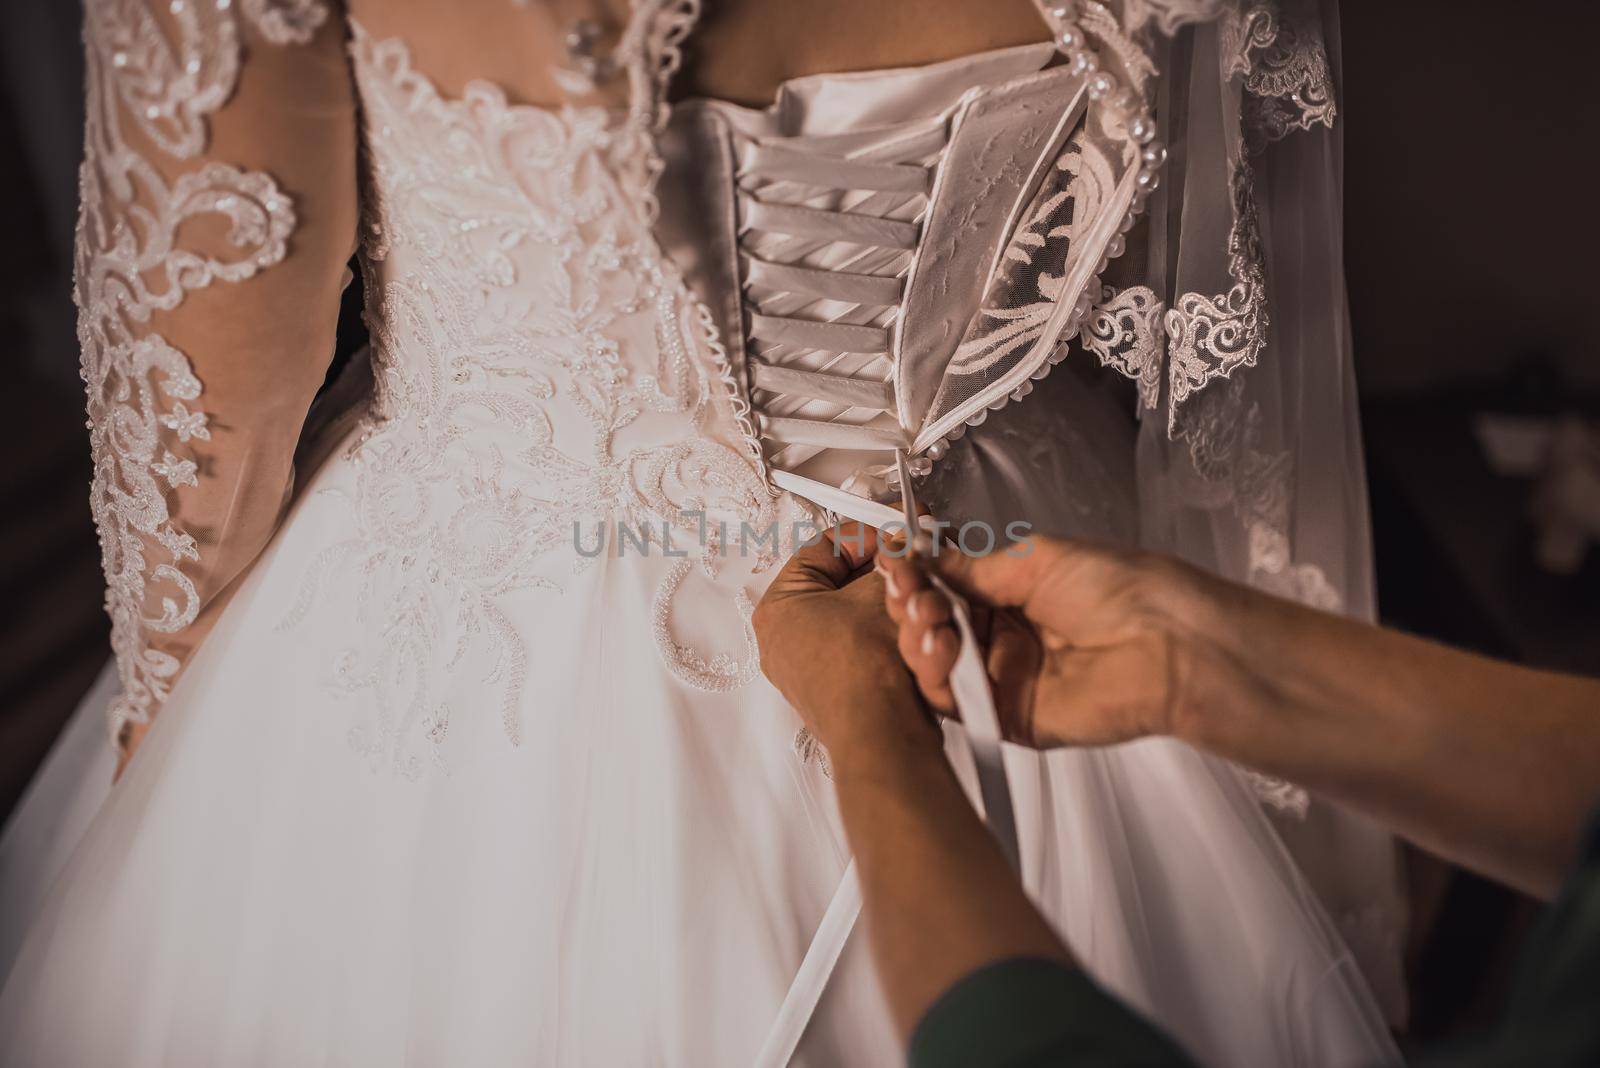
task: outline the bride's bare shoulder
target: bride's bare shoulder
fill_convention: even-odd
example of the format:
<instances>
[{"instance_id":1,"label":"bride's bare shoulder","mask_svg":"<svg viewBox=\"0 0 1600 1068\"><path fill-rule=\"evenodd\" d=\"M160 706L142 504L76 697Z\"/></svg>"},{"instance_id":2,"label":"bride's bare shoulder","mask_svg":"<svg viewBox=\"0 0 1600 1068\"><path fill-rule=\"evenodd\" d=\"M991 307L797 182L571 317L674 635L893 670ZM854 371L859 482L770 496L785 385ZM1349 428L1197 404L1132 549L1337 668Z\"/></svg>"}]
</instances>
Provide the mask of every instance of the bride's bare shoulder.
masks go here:
<instances>
[{"instance_id":1,"label":"bride's bare shoulder","mask_svg":"<svg viewBox=\"0 0 1600 1068\"><path fill-rule=\"evenodd\" d=\"M592 21L602 36L602 45L616 40L626 25L632 5L629 0L468 0L345 0L348 12L376 40L395 38L404 41L413 61L446 96L457 97L470 81L487 81L501 88L513 103L553 106L572 101L555 76L571 62L565 44L567 36L580 21ZM616 103L623 102L627 87L618 85Z\"/></svg>"},{"instance_id":2,"label":"bride's bare shoulder","mask_svg":"<svg viewBox=\"0 0 1600 1068\"><path fill-rule=\"evenodd\" d=\"M878 69L925 64L976 52L1043 40L1048 34L1033 0L874 0L864 3L859 0L720 0L707 4L702 24L690 41L677 93L758 105L770 102L780 82L809 74Z\"/></svg>"},{"instance_id":3,"label":"bride's bare shoulder","mask_svg":"<svg viewBox=\"0 0 1600 1068\"><path fill-rule=\"evenodd\" d=\"M674 91L678 96L709 96L758 106L770 102L780 82L808 74L915 65L1043 39L1046 31L1032 0L886 0L704 0L705 13L685 49L685 64ZM375 38L399 37L407 42L414 60L446 94L457 95L469 81L484 79L502 87L514 102L550 105L570 100L553 75L569 62L566 38L580 22L589 22L598 32L597 48L603 53L621 36L635 4L630 0L454 0L347 0L347 9ZM604 90L624 97L627 88L619 83Z\"/></svg>"}]
</instances>

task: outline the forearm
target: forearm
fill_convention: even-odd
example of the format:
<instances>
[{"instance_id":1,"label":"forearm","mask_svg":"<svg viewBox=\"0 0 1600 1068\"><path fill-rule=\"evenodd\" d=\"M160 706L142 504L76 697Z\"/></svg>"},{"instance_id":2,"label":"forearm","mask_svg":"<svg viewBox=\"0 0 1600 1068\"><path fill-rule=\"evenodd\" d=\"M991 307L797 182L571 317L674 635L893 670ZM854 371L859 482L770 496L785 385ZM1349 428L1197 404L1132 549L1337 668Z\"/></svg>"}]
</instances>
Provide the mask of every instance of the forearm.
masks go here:
<instances>
[{"instance_id":1,"label":"forearm","mask_svg":"<svg viewBox=\"0 0 1600 1068\"><path fill-rule=\"evenodd\" d=\"M1176 719L1179 736L1209 751L1294 781L1367 812L1427 849L1535 893L1551 893L1576 853L1586 817L1600 796L1600 682L1521 668L1245 591L1219 592L1228 626L1207 641Z\"/></svg>"},{"instance_id":2,"label":"forearm","mask_svg":"<svg viewBox=\"0 0 1600 1068\"><path fill-rule=\"evenodd\" d=\"M870 943L897 1027L907 1037L935 999L973 970L1003 958L1023 956L1069 960L1067 950L1035 909L967 799L943 755L938 732L923 722L918 710L910 709L869 739L835 747L832 756L845 827L861 879Z\"/></svg>"}]
</instances>

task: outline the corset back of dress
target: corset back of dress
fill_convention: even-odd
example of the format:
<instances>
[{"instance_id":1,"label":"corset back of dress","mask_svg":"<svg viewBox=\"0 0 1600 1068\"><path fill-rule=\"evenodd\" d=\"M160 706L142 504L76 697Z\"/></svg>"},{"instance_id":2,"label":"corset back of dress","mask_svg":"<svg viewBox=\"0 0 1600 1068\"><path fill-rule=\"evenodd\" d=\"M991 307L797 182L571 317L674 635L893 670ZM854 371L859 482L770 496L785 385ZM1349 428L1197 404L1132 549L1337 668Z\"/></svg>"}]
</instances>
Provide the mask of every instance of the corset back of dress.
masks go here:
<instances>
[{"instance_id":1,"label":"corset back of dress","mask_svg":"<svg viewBox=\"0 0 1600 1068\"><path fill-rule=\"evenodd\" d=\"M782 86L776 103L761 112L711 101L679 106L665 138L663 241L717 313L737 381L757 411L761 453L777 485L847 511L849 502L828 492L841 484L871 495L893 478L892 453L909 452L914 474L925 474L967 426L1028 391L1064 354L1063 344L1085 319L1108 257L1119 255L1153 165L1129 133L1129 112L1101 104L1115 81L1083 64L1049 66L1056 49L1041 43L912 69L800 79Z\"/></svg>"},{"instance_id":2,"label":"corset back of dress","mask_svg":"<svg viewBox=\"0 0 1600 1068\"><path fill-rule=\"evenodd\" d=\"M836 507L828 487L873 487L896 449L910 452L919 475L989 409L1020 397L1065 353L1060 343L1083 321L1097 278L1139 203L1140 156L1126 130L1126 111L1089 105L1107 94L1091 69L1051 65L1052 45L1024 46L912 69L803 78L783 85L774 106L760 111L706 100L680 105L660 136L631 109L512 105L494 85L474 81L452 99L414 68L402 42L376 40L355 23L352 55L365 115L365 215L362 232L378 391L373 432L360 446L376 468L428 472L447 451L466 452L476 470L515 469L529 488L513 521L551 545L573 519L677 524L686 505L748 523L768 518L775 488ZM657 151L669 162L658 194L669 208L655 221ZM701 487L680 464L720 473Z\"/></svg>"}]
</instances>

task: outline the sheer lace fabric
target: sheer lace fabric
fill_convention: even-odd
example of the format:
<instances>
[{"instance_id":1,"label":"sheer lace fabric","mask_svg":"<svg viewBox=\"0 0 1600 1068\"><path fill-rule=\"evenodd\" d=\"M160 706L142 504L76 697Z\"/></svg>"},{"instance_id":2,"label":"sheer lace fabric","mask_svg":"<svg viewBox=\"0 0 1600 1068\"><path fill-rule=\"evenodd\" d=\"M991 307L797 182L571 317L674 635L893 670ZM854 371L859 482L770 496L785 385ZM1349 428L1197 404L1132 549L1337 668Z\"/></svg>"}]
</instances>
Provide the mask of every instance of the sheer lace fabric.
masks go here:
<instances>
[{"instance_id":1,"label":"sheer lace fabric","mask_svg":"<svg viewBox=\"0 0 1600 1068\"><path fill-rule=\"evenodd\" d=\"M1150 223L1134 235L1140 253L1123 272L1125 285L1107 287L1081 344L1092 355L1137 381L1142 406L1165 419L1164 435L1154 431L1146 448L1148 536L1154 544L1325 609L1371 612L1370 575L1359 465L1343 444L1337 471L1304 446L1306 433L1350 443L1356 439L1339 259L1329 226L1315 224L1313 211L1338 211L1336 109L1329 52L1333 14L1310 0L1168 3L1132 0L1124 18L1172 77L1162 80L1158 109L1167 137L1186 146L1152 202ZM1271 795L1301 810L1304 796L1278 790ZM1330 373L1330 388L1312 395L1310 380ZM1291 412L1308 412L1298 424L1287 422Z\"/></svg>"},{"instance_id":2,"label":"sheer lace fabric","mask_svg":"<svg viewBox=\"0 0 1600 1068\"><path fill-rule=\"evenodd\" d=\"M1139 428L1137 475L1141 542L1224 575L1321 608L1372 617L1372 572L1341 253L1341 139L1334 82L1338 68L1337 14L1329 2L1245 0L1130 0L1118 7L1123 24L1162 73L1152 84L1162 139L1176 147L1143 219L1128 236L1128 251L1105 271L1105 285L1074 349L1134 381ZM1392 1018L1406 1013L1395 947L1405 920L1392 844L1384 834L1285 782L1246 775L1356 944ZM982 478L944 477L938 493L957 510L967 497L1013 499L1006 517L1028 514L1024 490L1002 491L1006 468L989 466ZM992 456L1022 416L1001 412L999 428L972 431L970 448Z\"/></svg>"},{"instance_id":3,"label":"sheer lace fabric","mask_svg":"<svg viewBox=\"0 0 1600 1068\"><path fill-rule=\"evenodd\" d=\"M122 690L110 710L112 730L148 720L169 691L183 660L214 622L225 590L267 543L281 515L292 482L291 460L303 417L331 356L339 283L354 231L353 101L341 52L342 32L321 5L207 2L150 7L140 1L87 4L89 103L76 283L95 472L91 501L105 554L107 597ZM294 240L296 269L275 272ZM285 306L303 313L286 320Z\"/></svg>"}]
</instances>

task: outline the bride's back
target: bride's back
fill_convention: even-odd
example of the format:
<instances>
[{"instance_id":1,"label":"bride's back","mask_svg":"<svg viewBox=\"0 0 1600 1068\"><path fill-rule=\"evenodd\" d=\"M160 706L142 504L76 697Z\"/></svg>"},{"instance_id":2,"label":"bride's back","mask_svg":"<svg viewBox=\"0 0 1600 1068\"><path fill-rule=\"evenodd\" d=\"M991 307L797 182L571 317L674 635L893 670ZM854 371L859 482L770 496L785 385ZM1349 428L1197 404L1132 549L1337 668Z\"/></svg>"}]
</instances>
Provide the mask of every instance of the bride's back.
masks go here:
<instances>
[{"instance_id":1,"label":"bride's back","mask_svg":"<svg viewBox=\"0 0 1600 1068\"><path fill-rule=\"evenodd\" d=\"M810 0L711 0L685 48L684 67L674 86L675 97L702 96L755 106L770 102L780 82L808 74L918 65L991 49L1042 40L1047 31L1032 0L1001 0L981 5L962 0ZM424 0L350 0L347 10L377 38L400 37L409 43L415 62L446 94L455 95L471 80L485 80L500 86L512 102L548 105L577 101L561 85L555 73L573 63L565 42L581 22L594 25L596 54L606 55L627 26L633 5L627 0L477 0L440 5ZM597 95L612 103L624 103L628 91L624 79L602 84Z\"/></svg>"}]
</instances>

